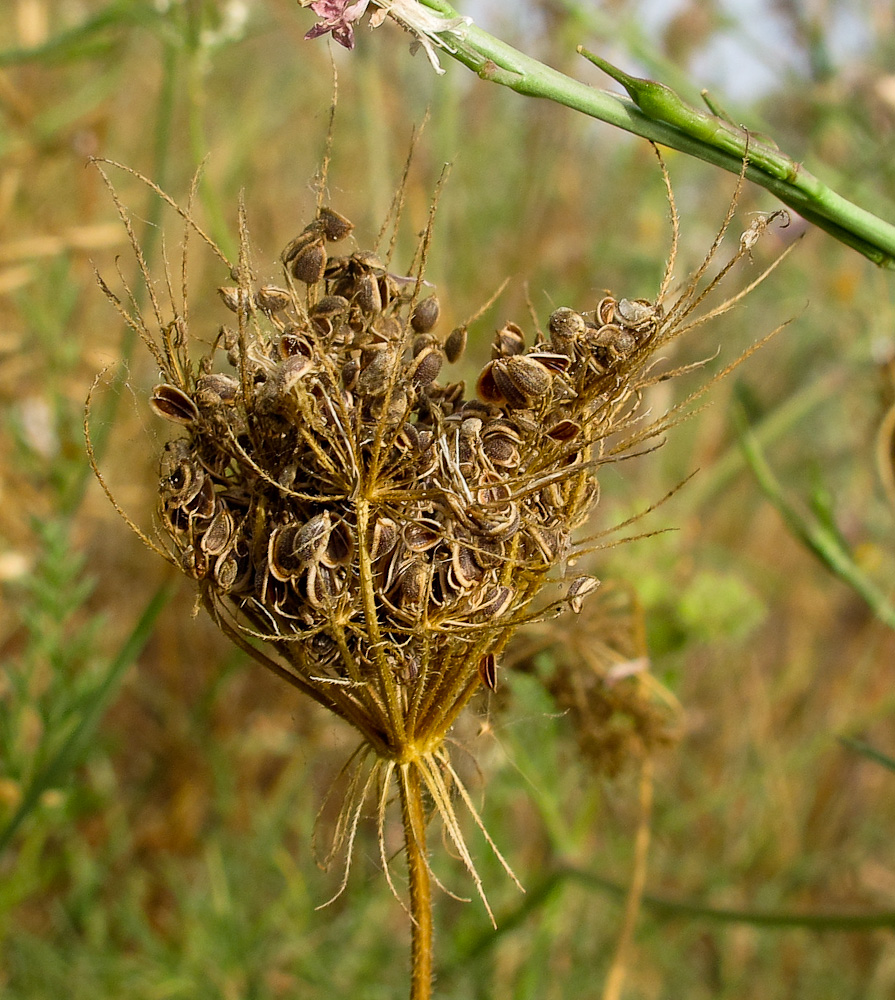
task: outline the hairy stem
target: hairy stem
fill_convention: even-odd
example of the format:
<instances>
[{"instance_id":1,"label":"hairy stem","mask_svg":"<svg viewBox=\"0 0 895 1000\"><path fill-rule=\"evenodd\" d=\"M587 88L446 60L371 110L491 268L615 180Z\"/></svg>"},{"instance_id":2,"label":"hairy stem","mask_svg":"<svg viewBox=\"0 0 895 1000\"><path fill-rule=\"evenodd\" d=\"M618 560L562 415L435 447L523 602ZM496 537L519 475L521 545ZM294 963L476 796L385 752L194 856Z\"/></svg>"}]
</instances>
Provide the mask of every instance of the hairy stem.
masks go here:
<instances>
[{"instance_id":1,"label":"hairy stem","mask_svg":"<svg viewBox=\"0 0 895 1000\"><path fill-rule=\"evenodd\" d=\"M419 772L414 763L402 763L398 770L398 776L410 892L410 910L412 922L411 983L410 1000L430 1000L432 983L433 941L431 878L426 854L425 819L422 802Z\"/></svg>"}]
</instances>

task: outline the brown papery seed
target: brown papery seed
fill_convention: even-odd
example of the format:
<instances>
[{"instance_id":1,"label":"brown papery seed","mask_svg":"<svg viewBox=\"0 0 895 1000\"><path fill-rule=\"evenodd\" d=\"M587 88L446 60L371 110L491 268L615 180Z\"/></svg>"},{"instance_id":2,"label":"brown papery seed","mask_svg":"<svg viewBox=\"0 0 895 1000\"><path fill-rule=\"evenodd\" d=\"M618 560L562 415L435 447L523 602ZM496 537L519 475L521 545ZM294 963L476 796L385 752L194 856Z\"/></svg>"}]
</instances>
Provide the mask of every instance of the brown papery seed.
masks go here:
<instances>
[{"instance_id":1,"label":"brown papery seed","mask_svg":"<svg viewBox=\"0 0 895 1000\"><path fill-rule=\"evenodd\" d=\"M451 332L445 341L444 348L445 354L449 363L456 363L465 351L468 335L468 330L464 327L458 327Z\"/></svg>"},{"instance_id":2,"label":"brown papery seed","mask_svg":"<svg viewBox=\"0 0 895 1000\"><path fill-rule=\"evenodd\" d=\"M162 384L155 388L150 399L150 407L159 415L174 422L186 425L191 424L199 418L199 411L194 401L182 390L175 386L168 384Z\"/></svg>"},{"instance_id":3,"label":"brown papery seed","mask_svg":"<svg viewBox=\"0 0 895 1000\"><path fill-rule=\"evenodd\" d=\"M322 239L318 240L305 247L297 254L292 262L291 270L292 276L306 284L315 284L323 278L327 258Z\"/></svg>"},{"instance_id":4,"label":"brown papery seed","mask_svg":"<svg viewBox=\"0 0 895 1000\"><path fill-rule=\"evenodd\" d=\"M432 330L437 323L440 313L440 307L438 299L434 294L417 303L411 317L411 326L417 333L426 333Z\"/></svg>"},{"instance_id":5,"label":"brown papery seed","mask_svg":"<svg viewBox=\"0 0 895 1000\"><path fill-rule=\"evenodd\" d=\"M341 214L328 207L323 206L318 213L318 219L326 239L331 242L340 241L349 235L354 229L354 224Z\"/></svg>"}]
</instances>

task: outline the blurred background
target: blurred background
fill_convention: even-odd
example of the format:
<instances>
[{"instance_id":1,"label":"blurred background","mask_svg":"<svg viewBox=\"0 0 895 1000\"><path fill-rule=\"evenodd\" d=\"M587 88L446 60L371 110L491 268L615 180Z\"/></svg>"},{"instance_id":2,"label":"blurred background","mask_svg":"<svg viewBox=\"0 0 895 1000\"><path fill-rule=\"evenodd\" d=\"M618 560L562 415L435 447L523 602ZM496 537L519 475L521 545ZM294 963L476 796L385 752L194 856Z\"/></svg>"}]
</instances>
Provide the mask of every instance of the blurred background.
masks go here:
<instances>
[{"instance_id":1,"label":"blurred background","mask_svg":"<svg viewBox=\"0 0 895 1000\"><path fill-rule=\"evenodd\" d=\"M342 873L318 869L311 846L318 809L354 744L347 729L230 649L194 606L194 591L130 532L90 474L83 437L84 398L101 371L90 423L102 471L120 506L145 530L153 523L158 455L167 433L145 404L157 373L97 286L94 265L114 288L138 278L124 228L90 156L108 157L142 172L181 202L200 163L197 216L226 251L235 250L239 193L243 193L258 273L277 280L277 253L312 218L336 64L339 92L329 184L332 206L356 222L358 246L372 246L400 178L413 129L431 112L411 170L398 262L409 261L444 163L450 162L427 272L442 301L442 335L478 311L507 277L507 290L471 328L464 373L470 379L487 359L493 330L509 319L532 331L527 299L542 327L556 306L592 309L606 289L628 298L656 296L670 248L669 208L656 157L648 144L567 110L486 84L446 57L440 78L395 25L360 30L354 53L302 38L315 19L288 0L7 0L0 8L0 812L0 994L16 1000L48 997L219 1000L349 997L376 1000L405 992L408 927L381 874L373 822L362 828L347 891L324 911ZM519 895L470 821L467 832L500 927L493 931L480 904L437 898L438 996L522 1000L599 996L615 950L632 871L644 759L651 759L655 793L646 888L622 996L633 998L887 998L895 995L895 775L893 590L895 586L895 299L891 275L798 221L764 239L728 278L721 297L749 283L800 232L798 248L744 303L676 344L670 364L709 359L703 369L663 385L647 400L655 414L688 395L768 332L788 325L703 398L697 415L672 430L660 451L607 467L591 535L644 511L696 471L669 501L614 536L656 533L580 559L645 631L655 703L675 707L667 745L648 744L626 711L603 719L608 758L582 753L581 720L551 697L543 678L599 668L586 654L603 627L600 606L525 638L501 671L499 694L480 698L456 735L485 824L529 892ZM736 120L766 134L844 195L895 221L895 13L881 0L752 3L537 0L514 6L482 1L459 6L483 27L561 70L603 88L599 72L574 54L579 42L633 73L662 79L694 103L705 86ZM674 273L680 283L704 257L728 208L736 178L667 151L683 235ZM165 257L179 288L184 224L139 181L108 168L162 292ZM230 279L193 238L188 271L191 335L210 340L226 317L215 289ZM790 504L788 521L760 483L740 444L746 427ZM769 193L746 186L728 240L732 249L755 213L777 208ZM435 868L452 892L473 894L459 864L439 856Z\"/></svg>"}]
</instances>

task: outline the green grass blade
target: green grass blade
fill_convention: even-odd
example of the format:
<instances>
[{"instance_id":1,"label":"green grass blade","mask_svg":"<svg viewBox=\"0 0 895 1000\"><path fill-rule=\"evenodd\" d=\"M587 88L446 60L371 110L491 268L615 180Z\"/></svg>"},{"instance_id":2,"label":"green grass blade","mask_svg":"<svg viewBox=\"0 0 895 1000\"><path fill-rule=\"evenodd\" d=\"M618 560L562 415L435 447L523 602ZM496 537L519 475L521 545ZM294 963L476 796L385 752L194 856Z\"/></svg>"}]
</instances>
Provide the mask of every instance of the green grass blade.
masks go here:
<instances>
[{"instance_id":1,"label":"green grass blade","mask_svg":"<svg viewBox=\"0 0 895 1000\"><path fill-rule=\"evenodd\" d=\"M839 737L839 742L846 747L863 756L880 764L895 773L895 759L884 754L866 742L847 737Z\"/></svg>"},{"instance_id":2,"label":"green grass blade","mask_svg":"<svg viewBox=\"0 0 895 1000\"><path fill-rule=\"evenodd\" d=\"M79 763L86 744L93 733L126 671L143 649L150 636L159 614L171 597L175 586L169 583L159 588L148 603L136 625L109 666L104 678L97 686L76 727L48 763L34 778L24 795L19 807L0 834L0 854L4 851L25 819L32 812L47 789L58 786L69 772Z\"/></svg>"}]
</instances>

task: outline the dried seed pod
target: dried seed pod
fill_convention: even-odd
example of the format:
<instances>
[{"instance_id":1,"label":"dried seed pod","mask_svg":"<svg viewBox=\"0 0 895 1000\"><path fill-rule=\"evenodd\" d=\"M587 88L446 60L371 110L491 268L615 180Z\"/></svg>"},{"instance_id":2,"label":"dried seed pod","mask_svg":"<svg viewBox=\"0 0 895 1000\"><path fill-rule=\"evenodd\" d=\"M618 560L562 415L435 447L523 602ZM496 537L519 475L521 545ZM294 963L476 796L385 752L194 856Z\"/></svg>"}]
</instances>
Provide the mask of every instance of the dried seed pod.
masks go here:
<instances>
[{"instance_id":1,"label":"dried seed pod","mask_svg":"<svg viewBox=\"0 0 895 1000\"><path fill-rule=\"evenodd\" d=\"M419 301L414 309L410 320L412 329L419 333L426 333L432 330L437 323L440 313L440 306L439 301L435 294Z\"/></svg>"},{"instance_id":2,"label":"dried seed pod","mask_svg":"<svg viewBox=\"0 0 895 1000\"><path fill-rule=\"evenodd\" d=\"M293 524L278 526L271 532L268 543L268 549L267 562L270 573L278 580L286 582L299 575L303 568L302 562L295 553L295 542L300 526Z\"/></svg>"},{"instance_id":3,"label":"dried seed pod","mask_svg":"<svg viewBox=\"0 0 895 1000\"><path fill-rule=\"evenodd\" d=\"M415 426L406 421L395 438L395 444L397 448L403 452L407 452L416 453L419 448L419 432Z\"/></svg>"},{"instance_id":4,"label":"dried seed pod","mask_svg":"<svg viewBox=\"0 0 895 1000\"><path fill-rule=\"evenodd\" d=\"M149 401L151 409L159 415L176 423L187 425L194 423L199 417L199 410L192 398L179 388L169 384L161 384L154 389Z\"/></svg>"},{"instance_id":5,"label":"dried seed pod","mask_svg":"<svg viewBox=\"0 0 895 1000\"><path fill-rule=\"evenodd\" d=\"M601 581L596 578L589 576L581 576L574 579L568 589L567 596L571 610L576 614L580 613L585 598L599 587Z\"/></svg>"},{"instance_id":6,"label":"dried seed pod","mask_svg":"<svg viewBox=\"0 0 895 1000\"><path fill-rule=\"evenodd\" d=\"M437 519L430 517L421 517L416 521L407 523L401 533L406 547L410 552L419 553L426 552L433 548L443 539L444 533L443 527Z\"/></svg>"},{"instance_id":7,"label":"dried seed pod","mask_svg":"<svg viewBox=\"0 0 895 1000\"><path fill-rule=\"evenodd\" d=\"M543 351L533 351L524 356L531 361L535 361L551 372L560 374L565 372L569 369L571 362L569 357L566 354Z\"/></svg>"},{"instance_id":8,"label":"dried seed pod","mask_svg":"<svg viewBox=\"0 0 895 1000\"><path fill-rule=\"evenodd\" d=\"M319 300L309 311L309 315L313 318L333 318L347 312L349 307L349 303L347 299L340 295L326 295Z\"/></svg>"},{"instance_id":9,"label":"dried seed pod","mask_svg":"<svg viewBox=\"0 0 895 1000\"><path fill-rule=\"evenodd\" d=\"M279 392L287 393L311 370L313 366L310 358L302 354L296 354L284 360L278 370Z\"/></svg>"},{"instance_id":10,"label":"dried seed pod","mask_svg":"<svg viewBox=\"0 0 895 1000\"><path fill-rule=\"evenodd\" d=\"M362 369L357 379L357 392L367 395L376 396L384 393L387 387L390 374L395 362L395 356L388 344L374 344L364 349L361 360Z\"/></svg>"},{"instance_id":11,"label":"dried seed pod","mask_svg":"<svg viewBox=\"0 0 895 1000\"><path fill-rule=\"evenodd\" d=\"M482 453L496 466L506 468L514 468L520 463L520 450L514 441L502 435L496 434L485 437L482 444Z\"/></svg>"},{"instance_id":12,"label":"dried seed pod","mask_svg":"<svg viewBox=\"0 0 895 1000\"><path fill-rule=\"evenodd\" d=\"M552 383L551 373L543 363L532 355L524 355L510 358L497 363L498 370L506 373L520 392L529 399L536 399L546 394Z\"/></svg>"},{"instance_id":13,"label":"dried seed pod","mask_svg":"<svg viewBox=\"0 0 895 1000\"><path fill-rule=\"evenodd\" d=\"M287 309L292 303L291 293L286 289L273 285L263 285L255 292L255 305L262 311L270 315L274 315Z\"/></svg>"},{"instance_id":14,"label":"dried seed pod","mask_svg":"<svg viewBox=\"0 0 895 1000\"><path fill-rule=\"evenodd\" d=\"M420 609L426 601L427 579L428 575L426 564L421 558L415 558L408 562L400 573L398 578L400 607L410 609Z\"/></svg>"},{"instance_id":15,"label":"dried seed pod","mask_svg":"<svg viewBox=\"0 0 895 1000\"><path fill-rule=\"evenodd\" d=\"M352 560L354 552L354 543L353 534L348 524L344 520L338 522L332 529L329 535L324 552L320 556L321 565L331 568L348 565Z\"/></svg>"},{"instance_id":16,"label":"dried seed pod","mask_svg":"<svg viewBox=\"0 0 895 1000\"><path fill-rule=\"evenodd\" d=\"M417 356L407 372L408 381L416 388L421 388L430 384L436 379L443 365L443 356L439 347L429 347Z\"/></svg>"},{"instance_id":17,"label":"dried seed pod","mask_svg":"<svg viewBox=\"0 0 895 1000\"><path fill-rule=\"evenodd\" d=\"M216 507L216 499L213 482L211 478L203 475L199 489L190 499L181 504L182 509L192 518L204 520L212 517Z\"/></svg>"},{"instance_id":18,"label":"dried seed pod","mask_svg":"<svg viewBox=\"0 0 895 1000\"><path fill-rule=\"evenodd\" d=\"M586 324L582 315L567 307L560 307L553 312L549 318L548 325L551 335L551 343L558 352L565 353L570 350L573 344L584 336Z\"/></svg>"},{"instance_id":19,"label":"dried seed pod","mask_svg":"<svg viewBox=\"0 0 895 1000\"><path fill-rule=\"evenodd\" d=\"M476 615L487 619L496 619L507 613L515 596L515 589L501 584L485 590L481 601L475 609Z\"/></svg>"},{"instance_id":20,"label":"dried seed pod","mask_svg":"<svg viewBox=\"0 0 895 1000\"><path fill-rule=\"evenodd\" d=\"M453 363L457 362L464 352L466 347L468 336L468 332L466 327L457 327L447 337L444 344L444 349L445 355L449 363Z\"/></svg>"},{"instance_id":21,"label":"dried seed pod","mask_svg":"<svg viewBox=\"0 0 895 1000\"><path fill-rule=\"evenodd\" d=\"M491 691L497 691L497 665L495 653L488 653L480 659L478 666L478 674L483 685Z\"/></svg>"},{"instance_id":22,"label":"dried seed pod","mask_svg":"<svg viewBox=\"0 0 895 1000\"><path fill-rule=\"evenodd\" d=\"M315 284L323 278L326 265L327 257L323 239L319 237L301 248L291 260L291 272L294 278L308 285Z\"/></svg>"},{"instance_id":23,"label":"dried seed pod","mask_svg":"<svg viewBox=\"0 0 895 1000\"><path fill-rule=\"evenodd\" d=\"M588 342L591 347L595 360L604 367L610 368L633 352L636 347L636 341L634 336L630 331L613 324L609 324L589 333Z\"/></svg>"},{"instance_id":24,"label":"dried seed pod","mask_svg":"<svg viewBox=\"0 0 895 1000\"><path fill-rule=\"evenodd\" d=\"M578 422L568 419L564 419L559 421L546 431L546 435L552 439L557 441L564 442L570 441L577 437L581 430L581 426Z\"/></svg>"},{"instance_id":25,"label":"dried seed pod","mask_svg":"<svg viewBox=\"0 0 895 1000\"><path fill-rule=\"evenodd\" d=\"M558 562L563 558L568 551L570 544L570 539L567 531L559 527L551 527L529 524L526 528L527 533L534 542L537 549L541 554L548 565Z\"/></svg>"},{"instance_id":26,"label":"dried seed pod","mask_svg":"<svg viewBox=\"0 0 895 1000\"><path fill-rule=\"evenodd\" d=\"M381 312L383 307L382 298L378 282L373 274L363 274L358 277L355 286L355 301L364 313L373 314Z\"/></svg>"},{"instance_id":27,"label":"dried seed pod","mask_svg":"<svg viewBox=\"0 0 895 1000\"><path fill-rule=\"evenodd\" d=\"M614 297L610 296L605 296L599 303L594 312L594 319L598 326L603 326L613 323L616 315L616 307L617 303Z\"/></svg>"},{"instance_id":28,"label":"dried seed pod","mask_svg":"<svg viewBox=\"0 0 895 1000\"><path fill-rule=\"evenodd\" d=\"M182 551L180 560L181 568L185 575L197 580L201 580L206 576L208 569L208 563L205 554L190 544Z\"/></svg>"},{"instance_id":29,"label":"dried seed pod","mask_svg":"<svg viewBox=\"0 0 895 1000\"><path fill-rule=\"evenodd\" d=\"M226 553L217 559L213 571L214 581L219 590L226 595L233 590L240 574L238 560L230 553Z\"/></svg>"},{"instance_id":30,"label":"dried seed pod","mask_svg":"<svg viewBox=\"0 0 895 1000\"><path fill-rule=\"evenodd\" d=\"M341 214L328 207L322 206L318 212L317 220L327 241L336 242L345 238L354 230L354 224Z\"/></svg>"},{"instance_id":31,"label":"dried seed pod","mask_svg":"<svg viewBox=\"0 0 895 1000\"><path fill-rule=\"evenodd\" d=\"M476 389L480 399L488 403L500 404L506 401L502 391L498 387L495 378L494 371L497 361L493 360L485 365L477 381Z\"/></svg>"},{"instance_id":32,"label":"dried seed pod","mask_svg":"<svg viewBox=\"0 0 895 1000\"><path fill-rule=\"evenodd\" d=\"M525 340L523 330L516 323L508 322L496 333L492 348L492 359L505 358L523 353L525 349Z\"/></svg>"},{"instance_id":33,"label":"dried seed pod","mask_svg":"<svg viewBox=\"0 0 895 1000\"><path fill-rule=\"evenodd\" d=\"M341 372L342 383L346 390L353 391L357 386L358 378L361 370L359 357L351 357L343 364Z\"/></svg>"},{"instance_id":34,"label":"dried seed pod","mask_svg":"<svg viewBox=\"0 0 895 1000\"><path fill-rule=\"evenodd\" d=\"M283 264L288 266L299 254L309 246L323 239L322 227L315 221L306 226L299 235L289 242L282 252L280 258Z\"/></svg>"},{"instance_id":35,"label":"dried seed pod","mask_svg":"<svg viewBox=\"0 0 895 1000\"><path fill-rule=\"evenodd\" d=\"M339 582L332 569L312 562L308 567L304 588L304 592L308 603L314 608L320 610L326 607L332 599L339 593L340 587Z\"/></svg>"},{"instance_id":36,"label":"dried seed pod","mask_svg":"<svg viewBox=\"0 0 895 1000\"><path fill-rule=\"evenodd\" d=\"M211 520L200 540L200 547L208 556L219 556L228 548L233 532L233 518L225 508L217 512Z\"/></svg>"},{"instance_id":37,"label":"dried seed pod","mask_svg":"<svg viewBox=\"0 0 895 1000\"><path fill-rule=\"evenodd\" d=\"M476 416L463 417L458 431L462 437L469 439L475 439L479 437L484 426L481 418Z\"/></svg>"},{"instance_id":38,"label":"dried seed pod","mask_svg":"<svg viewBox=\"0 0 895 1000\"><path fill-rule=\"evenodd\" d=\"M301 354L310 357L312 352L311 348L305 338L296 334L295 329L287 329L282 335L277 346L277 352L282 359Z\"/></svg>"},{"instance_id":39,"label":"dried seed pod","mask_svg":"<svg viewBox=\"0 0 895 1000\"><path fill-rule=\"evenodd\" d=\"M306 523L300 527L293 541L293 551L296 557L303 563L310 563L321 559L328 546L332 529L330 512L327 510L313 517Z\"/></svg>"},{"instance_id":40,"label":"dried seed pod","mask_svg":"<svg viewBox=\"0 0 895 1000\"><path fill-rule=\"evenodd\" d=\"M449 570L451 581L458 590L467 590L481 580L484 572L482 568L477 563L472 550L459 542L454 542L451 547L451 562Z\"/></svg>"},{"instance_id":41,"label":"dried seed pod","mask_svg":"<svg viewBox=\"0 0 895 1000\"><path fill-rule=\"evenodd\" d=\"M238 287L222 286L217 289L220 296L226 307L231 311L235 313L250 313L253 308L253 303L251 294L246 290Z\"/></svg>"},{"instance_id":42,"label":"dried seed pod","mask_svg":"<svg viewBox=\"0 0 895 1000\"><path fill-rule=\"evenodd\" d=\"M411 355L415 358L425 350L432 347L440 347L439 343L436 337L429 333L422 333L414 337L411 348Z\"/></svg>"},{"instance_id":43,"label":"dried seed pod","mask_svg":"<svg viewBox=\"0 0 895 1000\"><path fill-rule=\"evenodd\" d=\"M397 543L400 534L397 524L393 519L386 517L378 517L374 526L370 546L370 560L374 562L391 552Z\"/></svg>"},{"instance_id":44,"label":"dried seed pod","mask_svg":"<svg viewBox=\"0 0 895 1000\"><path fill-rule=\"evenodd\" d=\"M234 404L239 390L239 381L232 376L218 373L212 373L201 377L197 381L195 393L195 402L201 409L213 409L223 405L230 406Z\"/></svg>"},{"instance_id":45,"label":"dried seed pod","mask_svg":"<svg viewBox=\"0 0 895 1000\"><path fill-rule=\"evenodd\" d=\"M644 332L655 326L660 313L659 307L648 300L642 299L630 300L621 298L616 305L616 316L623 325L638 332Z\"/></svg>"}]
</instances>

